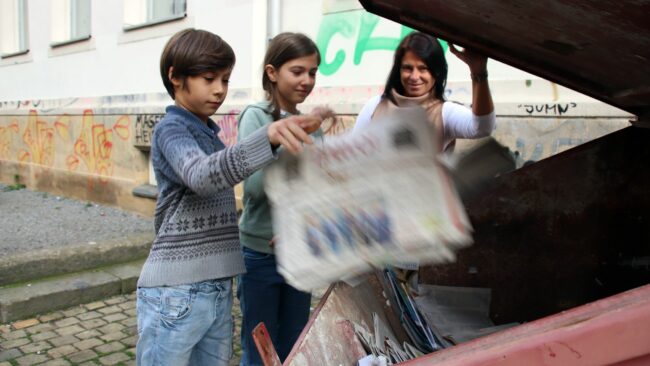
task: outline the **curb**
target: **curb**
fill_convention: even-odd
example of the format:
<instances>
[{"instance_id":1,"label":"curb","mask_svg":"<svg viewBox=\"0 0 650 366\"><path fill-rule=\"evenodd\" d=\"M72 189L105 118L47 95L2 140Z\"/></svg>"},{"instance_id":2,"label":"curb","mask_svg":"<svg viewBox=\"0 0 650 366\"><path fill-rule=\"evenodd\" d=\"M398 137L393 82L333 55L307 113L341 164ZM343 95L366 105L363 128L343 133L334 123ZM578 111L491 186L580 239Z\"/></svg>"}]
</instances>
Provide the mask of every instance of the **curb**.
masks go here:
<instances>
[{"instance_id":1,"label":"curb","mask_svg":"<svg viewBox=\"0 0 650 366\"><path fill-rule=\"evenodd\" d=\"M87 244L70 245L61 248L32 251L6 257L0 258L0 286L68 273L72 273L113 264L128 262L138 258L146 258L148 254L154 237L153 233L142 233L127 236L123 238L101 242L93 245Z\"/></svg>"},{"instance_id":2,"label":"curb","mask_svg":"<svg viewBox=\"0 0 650 366\"><path fill-rule=\"evenodd\" d=\"M145 259L114 265L98 269L52 277L41 280L37 280L32 283L23 283L19 285L0 288L0 323L5 324L16 320L23 319L39 314L46 313L98 300L115 295L131 293L136 289L137 281Z\"/></svg>"}]
</instances>

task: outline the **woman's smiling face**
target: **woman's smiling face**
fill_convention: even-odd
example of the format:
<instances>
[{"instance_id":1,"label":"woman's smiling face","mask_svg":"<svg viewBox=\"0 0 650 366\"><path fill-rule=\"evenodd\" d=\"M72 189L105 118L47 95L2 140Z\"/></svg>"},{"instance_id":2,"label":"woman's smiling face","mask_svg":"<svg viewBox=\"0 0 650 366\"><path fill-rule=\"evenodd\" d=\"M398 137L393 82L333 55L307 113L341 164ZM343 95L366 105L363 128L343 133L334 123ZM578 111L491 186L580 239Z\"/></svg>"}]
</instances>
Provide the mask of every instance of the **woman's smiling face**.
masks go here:
<instances>
[{"instance_id":1,"label":"woman's smiling face","mask_svg":"<svg viewBox=\"0 0 650 366\"><path fill-rule=\"evenodd\" d=\"M423 60L411 51L407 51L402 59L400 70L400 77L401 83L404 89L405 96L410 97L418 97L429 93L433 88L435 84L435 79L428 67Z\"/></svg>"}]
</instances>

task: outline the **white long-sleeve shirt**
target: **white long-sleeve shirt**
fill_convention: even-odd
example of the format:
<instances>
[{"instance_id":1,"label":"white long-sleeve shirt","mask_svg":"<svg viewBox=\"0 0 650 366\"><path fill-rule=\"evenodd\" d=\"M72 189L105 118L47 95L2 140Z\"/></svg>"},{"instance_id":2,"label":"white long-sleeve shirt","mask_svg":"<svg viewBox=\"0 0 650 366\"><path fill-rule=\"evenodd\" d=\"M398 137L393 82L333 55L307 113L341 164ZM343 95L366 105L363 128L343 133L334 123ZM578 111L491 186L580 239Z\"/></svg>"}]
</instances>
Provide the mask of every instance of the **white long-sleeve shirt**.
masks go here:
<instances>
[{"instance_id":1,"label":"white long-sleeve shirt","mask_svg":"<svg viewBox=\"0 0 650 366\"><path fill-rule=\"evenodd\" d=\"M472 110L460 104L447 101L443 103L442 112L442 116L444 131L443 147L445 147L456 138L461 138L474 139L489 136L494 129L496 122L495 112L480 116L475 115ZM369 100L364 106L358 115L353 129L353 133L363 130L370 124L372 116L379 103L381 102L381 94Z\"/></svg>"}]
</instances>

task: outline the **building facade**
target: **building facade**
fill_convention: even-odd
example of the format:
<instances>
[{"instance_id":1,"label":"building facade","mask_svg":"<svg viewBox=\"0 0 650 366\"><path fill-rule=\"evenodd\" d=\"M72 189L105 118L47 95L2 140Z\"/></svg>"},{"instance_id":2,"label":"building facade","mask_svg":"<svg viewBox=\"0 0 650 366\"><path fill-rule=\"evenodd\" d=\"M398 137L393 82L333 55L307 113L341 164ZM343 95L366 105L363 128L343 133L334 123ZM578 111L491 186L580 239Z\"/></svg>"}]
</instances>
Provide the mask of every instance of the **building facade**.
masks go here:
<instances>
[{"instance_id":1,"label":"building facade","mask_svg":"<svg viewBox=\"0 0 650 366\"><path fill-rule=\"evenodd\" d=\"M177 31L190 27L208 30L218 34L232 46L237 56L237 62L231 78L228 98L215 117L222 130L221 137L227 145L236 142L236 117L245 105L264 99L261 83L262 61L268 39L279 32L294 31L305 33L315 40L322 54L316 88L300 109L307 111L314 105L327 104L340 114L340 122L327 133L341 133L350 127L365 101L381 92L392 61L392 53L398 43L411 29L366 12L352 0L0 0L0 182L7 184L22 183L32 189L116 206L146 214L153 213L154 201L134 194L140 186L155 183L149 164L149 150L152 127L163 115L165 106L173 102L164 89L159 73L159 57L165 42ZM540 78L491 60L488 65L498 124L495 137L519 155L522 161L542 159L628 125L629 116L624 112ZM471 85L468 67L448 53L449 73L446 98L467 104L471 103Z\"/></svg>"}]
</instances>

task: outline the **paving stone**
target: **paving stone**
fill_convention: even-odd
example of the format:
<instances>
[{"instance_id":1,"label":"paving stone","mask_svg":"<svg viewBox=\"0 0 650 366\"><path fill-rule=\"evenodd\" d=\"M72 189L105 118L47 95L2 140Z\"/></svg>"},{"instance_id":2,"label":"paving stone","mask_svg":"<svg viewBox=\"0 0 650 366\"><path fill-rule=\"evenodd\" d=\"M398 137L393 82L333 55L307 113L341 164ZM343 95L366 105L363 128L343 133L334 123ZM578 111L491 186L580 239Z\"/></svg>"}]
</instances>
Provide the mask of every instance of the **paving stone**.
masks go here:
<instances>
[{"instance_id":1,"label":"paving stone","mask_svg":"<svg viewBox=\"0 0 650 366\"><path fill-rule=\"evenodd\" d=\"M17 338L19 339L14 339L10 340L0 343L0 347L4 349L7 349L16 348L24 345L30 343L30 340L27 338Z\"/></svg>"},{"instance_id":2,"label":"paving stone","mask_svg":"<svg viewBox=\"0 0 650 366\"><path fill-rule=\"evenodd\" d=\"M88 312L81 314L77 315L77 318L82 321L88 320L100 317L104 315L100 313L95 311L88 311Z\"/></svg>"},{"instance_id":3,"label":"paving stone","mask_svg":"<svg viewBox=\"0 0 650 366\"><path fill-rule=\"evenodd\" d=\"M52 347L48 342L44 341L39 341L41 342L36 342L28 344L25 345L20 347L20 349L24 354L35 353L47 350L52 348Z\"/></svg>"},{"instance_id":4,"label":"paving stone","mask_svg":"<svg viewBox=\"0 0 650 366\"><path fill-rule=\"evenodd\" d=\"M92 350L85 350L70 355L66 358L73 363L79 363L90 360L97 357L98 355Z\"/></svg>"},{"instance_id":5,"label":"paving stone","mask_svg":"<svg viewBox=\"0 0 650 366\"><path fill-rule=\"evenodd\" d=\"M115 332L120 331L125 328L125 326L121 324L117 323L112 323L97 329L104 334L114 333Z\"/></svg>"},{"instance_id":6,"label":"paving stone","mask_svg":"<svg viewBox=\"0 0 650 366\"><path fill-rule=\"evenodd\" d=\"M12 330L11 329L9 324L4 324L6 325L0 325L0 335L7 333L8 333Z\"/></svg>"},{"instance_id":7,"label":"paving stone","mask_svg":"<svg viewBox=\"0 0 650 366\"><path fill-rule=\"evenodd\" d=\"M54 327L54 325L50 323L42 323L25 329L27 333L31 334L35 334L52 330Z\"/></svg>"},{"instance_id":8,"label":"paving stone","mask_svg":"<svg viewBox=\"0 0 650 366\"><path fill-rule=\"evenodd\" d=\"M55 360L51 360L41 364L38 365L40 366L68 366L72 365L71 363L64 359L57 359Z\"/></svg>"},{"instance_id":9,"label":"paving stone","mask_svg":"<svg viewBox=\"0 0 650 366\"><path fill-rule=\"evenodd\" d=\"M54 359L63 357L78 351L78 349L77 349L71 345L66 345L54 348L47 351L47 354Z\"/></svg>"},{"instance_id":10,"label":"paving stone","mask_svg":"<svg viewBox=\"0 0 650 366\"><path fill-rule=\"evenodd\" d=\"M73 325L61 328L60 328L56 330L57 333L63 336L68 335L70 335L82 332L86 330L78 325Z\"/></svg>"},{"instance_id":11,"label":"paving stone","mask_svg":"<svg viewBox=\"0 0 650 366\"><path fill-rule=\"evenodd\" d=\"M107 323L105 320L97 318L98 319L92 319L81 322L79 325L86 329L92 329L100 327L106 325Z\"/></svg>"},{"instance_id":12,"label":"paving stone","mask_svg":"<svg viewBox=\"0 0 650 366\"><path fill-rule=\"evenodd\" d=\"M95 338L91 338L80 342L78 342L72 345L80 350L83 350L90 349L97 346L104 344L104 342L99 339Z\"/></svg>"},{"instance_id":13,"label":"paving stone","mask_svg":"<svg viewBox=\"0 0 650 366\"><path fill-rule=\"evenodd\" d=\"M122 344L118 342L112 342L96 347L95 346L95 350L104 354L107 354L119 351L125 348L126 347Z\"/></svg>"},{"instance_id":14,"label":"paving stone","mask_svg":"<svg viewBox=\"0 0 650 366\"><path fill-rule=\"evenodd\" d=\"M114 305L123 303L128 300L123 296L118 296L120 297L115 297L104 301L108 305Z\"/></svg>"},{"instance_id":15,"label":"paving stone","mask_svg":"<svg viewBox=\"0 0 650 366\"><path fill-rule=\"evenodd\" d=\"M137 296L136 292L135 291L133 292L132 292L129 294L124 296L129 300L135 300Z\"/></svg>"},{"instance_id":16,"label":"paving stone","mask_svg":"<svg viewBox=\"0 0 650 366\"><path fill-rule=\"evenodd\" d=\"M39 324L39 320L35 318L31 318L13 323L13 328L17 330L29 327L34 325Z\"/></svg>"},{"instance_id":17,"label":"paving stone","mask_svg":"<svg viewBox=\"0 0 650 366\"><path fill-rule=\"evenodd\" d=\"M11 363L7 362L0 362L0 366L12 366Z\"/></svg>"},{"instance_id":18,"label":"paving stone","mask_svg":"<svg viewBox=\"0 0 650 366\"><path fill-rule=\"evenodd\" d=\"M49 322L63 318L64 316L62 312L54 312L39 317L39 320L42 322Z\"/></svg>"},{"instance_id":19,"label":"paving stone","mask_svg":"<svg viewBox=\"0 0 650 366\"><path fill-rule=\"evenodd\" d=\"M21 366L34 365L45 361L49 358L48 357L44 355L31 354L31 355L24 356L16 359L14 360Z\"/></svg>"},{"instance_id":20,"label":"paving stone","mask_svg":"<svg viewBox=\"0 0 650 366\"><path fill-rule=\"evenodd\" d=\"M105 307L97 310L100 312L106 315L114 313L121 312L122 310L119 306L113 305L114 306Z\"/></svg>"},{"instance_id":21,"label":"paving stone","mask_svg":"<svg viewBox=\"0 0 650 366\"><path fill-rule=\"evenodd\" d=\"M78 365L80 366L96 366L99 364L93 361L88 361L86 362L85 362L81 364Z\"/></svg>"},{"instance_id":22,"label":"paving stone","mask_svg":"<svg viewBox=\"0 0 650 366\"><path fill-rule=\"evenodd\" d=\"M136 315L136 308L131 308L133 309L126 310L125 309L124 314L127 314L126 315L135 317Z\"/></svg>"},{"instance_id":23,"label":"paving stone","mask_svg":"<svg viewBox=\"0 0 650 366\"><path fill-rule=\"evenodd\" d=\"M56 337L58 338L53 338L48 340L50 343L56 347L69 344L75 343L79 341L79 339L71 335L65 335L67 336Z\"/></svg>"},{"instance_id":24,"label":"paving stone","mask_svg":"<svg viewBox=\"0 0 650 366\"><path fill-rule=\"evenodd\" d=\"M22 352L20 352L20 350L16 348L13 349L1 350L0 351L0 361L4 361L14 359L18 357L22 356Z\"/></svg>"},{"instance_id":25,"label":"paving stone","mask_svg":"<svg viewBox=\"0 0 650 366\"><path fill-rule=\"evenodd\" d=\"M134 301L129 301L118 305L121 309L125 310L132 309L136 307L136 302Z\"/></svg>"},{"instance_id":26,"label":"paving stone","mask_svg":"<svg viewBox=\"0 0 650 366\"><path fill-rule=\"evenodd\" d=\"M128 335L120 331L121 332L116 332L107 334L100 337L103 340L107 342L109 342L119 340L124 338L128 336Z\"/></svg>"},{"instance_id":27,"label":"paving stone","mask_svg":"<svg viewBox=\"0 0 650 366\"><path fill-rule=\"evenodd\" d=\"M52 331L49 331L45 332L32 335L31 337L32 341L41 341L57 337L59 336L58 334Z\"/></svg>"},{"instance_id":28,"label":"paving stone","mask_svg":"<svg viewBox=\"0 0 650 366\"><path fill-rule=\"evenodd\" d=\"M100 364L108 366L115 365L121 362L126 361L131 359L129 356L124 353L115 353L99 358Z\"/></svg>"},{"instance_id":29,"label":"paving stone","mask_svg":"<svg viewBox=\"0 0 650 366\"><path fill-rule=\"evenodd\" d=\"M103 334L102 333L95 329L91 329L80 333L75 334L75 338L76 337L80 339L86 339L100 336Z\"/></svg>"},{"instance_id":30,"label":"paving stone","mask_svg":"<svg viewBox=\"0 0 650 366\"><path fill-rule=\"evenodd\" d=\"M4 339L9 340L21 338L25 337L28 335L26 331L24 330L16 330L18 331L14 331L4 334L3 337Z\"/></svg>"},{"instance_id":31,"label":"paving stone","mask_svg":"<svg viewBox=\"0 0 650 366\"><path fill-rule=\"evenodd\" d=\"M121 313L115 313L106 316L103 318L106 322L111 323L119 321L127 318L127 316L125 314Z\"/></svg>"},{"instance_id":32,"label":"paving stone","mask_svg":"<svg viewBox=\"0 0 650 366\"><path fill-rule=\"evenodd\" d=\"M107 306L106 305L105 303L101 301L96 301L98 302L95 302L87 304L84 305L85 308L91 311L94 310Z\"/></svg>"},{"instance_id":33,"label":"paving stone","mask_svg":"<svg viewBox=\"0 0 650 366\"><path fill-rule=\"evenodd\" d=\"M137 318L133 317L130 317L122 321L119 322L127 327L137 326Z\"/></svg>"},{"instance_id":34,"label":"paving stone","mask_svg":"<svg viewBox=\"0 0 650 366\"><path fill-rule=\"evenodd\" d=\"M67 317L73 317L79 314L86 312L86 309L82 306L79 306L63 311L63 314Z\"/></svg>"},{"instance_id":35,"label":"paving stone","mask_svg":"<svg viewBox=\"0 0 650 366\"><path fill-rule=\"evenodd\" d=\"M69 317L55 322L54 325L59 328L67 327L68 326L79 323L81 321L80 320L74 317Z\"/></svg>"},{"instance_id":36,"label":"paving stone","mask_svg":"<svg viewBox=\"0 0 650 366\"><path fill-rule=\"evenodd\" d=\"M135 335L121 340L120 342L126 345L126 346L135 347L137 343L138 337L139 336Z\"/></svg>"},{"instance_id":37,"label":"paving stone","mask_svg":"<svg viewBox=\"0 0 650 366\"><path fill-rule=\"evenodd\" d=\"M137 326L130 326L132 327L128 327L122 330L125 334L130 335L134 335L138 334L137 330Z\"/></svg>"}]
</instances>

